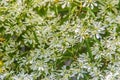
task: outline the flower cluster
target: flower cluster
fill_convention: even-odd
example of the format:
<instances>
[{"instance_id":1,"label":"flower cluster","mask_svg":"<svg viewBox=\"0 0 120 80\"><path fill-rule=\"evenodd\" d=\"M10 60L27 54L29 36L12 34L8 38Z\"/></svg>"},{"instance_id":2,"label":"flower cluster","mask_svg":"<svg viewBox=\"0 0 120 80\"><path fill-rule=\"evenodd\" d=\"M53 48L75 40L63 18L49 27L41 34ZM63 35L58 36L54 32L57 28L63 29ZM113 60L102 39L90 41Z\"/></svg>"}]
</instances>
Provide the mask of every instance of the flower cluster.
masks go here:
<instances>
[{"instance_id":1,"label":"flower cluster","mask_svg":"<svg viewBox=\"0 0 120 80\"><path fill-rule=\"evenodd\" d=\"M120 1L118 0L61 0L0 0L0 80L120 80L120 35Z\"/></svg>"}]
</instances>

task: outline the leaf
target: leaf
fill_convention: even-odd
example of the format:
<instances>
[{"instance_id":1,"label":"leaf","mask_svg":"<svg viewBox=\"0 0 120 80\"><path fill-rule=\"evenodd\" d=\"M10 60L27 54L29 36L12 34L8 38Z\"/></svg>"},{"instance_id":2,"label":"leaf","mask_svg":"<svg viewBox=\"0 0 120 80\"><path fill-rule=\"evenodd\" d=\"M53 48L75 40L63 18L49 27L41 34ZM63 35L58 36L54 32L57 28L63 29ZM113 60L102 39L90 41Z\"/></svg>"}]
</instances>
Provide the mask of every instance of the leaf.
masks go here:
<instances>
[{"instance_id":1,"label":"leaf","mask_svg":"<svg viewBox=\"0 0 120 80\"><path fill-rule=\"evenodd\" d=\"M93 11L89 8L88 7L88 11L91 15L91 16L95 18L96 17Z\"/></svg>"}]
</instances>

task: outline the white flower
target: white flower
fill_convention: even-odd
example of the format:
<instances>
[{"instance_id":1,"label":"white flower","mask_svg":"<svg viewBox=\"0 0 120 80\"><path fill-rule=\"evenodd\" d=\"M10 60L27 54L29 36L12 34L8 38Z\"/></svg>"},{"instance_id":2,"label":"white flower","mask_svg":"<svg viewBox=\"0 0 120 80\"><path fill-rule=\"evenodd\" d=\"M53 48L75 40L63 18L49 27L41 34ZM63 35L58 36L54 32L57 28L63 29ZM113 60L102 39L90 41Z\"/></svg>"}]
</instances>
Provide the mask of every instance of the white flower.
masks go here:
<instances>
[{"instance_id":1,"label":"white flower","mask_svg":"<svg viewBox=\"0 0 120 80\"><path fill-rule=\"evenodd\" d=\"M110 73L105 77L105 80L111 80L113 75L114 74Z\"/></svg>"},{"instance_id":2,"label":"white flower","mask_svg":"<svg viewBox=\"0 0 120 80\"><path fill-rule=\"evenodd\" d=\"M96 34L96 38L99 39L101 38L100 34Z\"/></svg>"},{"instance_id":3,"label":"white flower","mask_svg":"<svg viewBox=\"0 0 120 80\"><path fill-rule=\"evenodd\" d=\"M44 68L43 67L39 67L38 70L43 71L44 71Z\"/></svg>"},{"instance_id":4,"label":"white flower","mask_svg":"<svg viewBox=\"0 0 120 80\"><path fill-rule=\"evenodd\" d=\"M78 33L79 31L78 27L75 31L75 33Z\"/></svg>"},{"instance_id":5,"label":"white flower","mask_svg":"<svg viewBox=\"0 0 120 80\"><path fill-rule=\"evenodd\" d=\"M70 2L68 1L63 1L64 4L62 4L62 8L69 7L70 7Z\"/></svg>"},{"instance_id":6,"label":"white flower","mask_svg":"<svg viewBox=\"0 0 120 80\"><path fill-rule=\"evenodd\" d=\"M92 9L95 7L93 6L97 6L97 3L93 0L94 1L90 0L88 0L83 3L83 7L90 7Z\"/></svg>"}]
</instances>

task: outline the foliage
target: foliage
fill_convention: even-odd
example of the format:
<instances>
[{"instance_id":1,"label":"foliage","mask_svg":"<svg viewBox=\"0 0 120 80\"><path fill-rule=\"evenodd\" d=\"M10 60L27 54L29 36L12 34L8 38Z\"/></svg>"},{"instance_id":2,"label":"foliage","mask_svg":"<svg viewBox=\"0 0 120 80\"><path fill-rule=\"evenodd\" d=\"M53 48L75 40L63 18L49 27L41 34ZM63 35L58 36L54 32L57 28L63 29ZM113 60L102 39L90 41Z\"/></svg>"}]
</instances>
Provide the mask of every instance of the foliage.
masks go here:
<instances>
[{"instance_id":1,"label":"foliage","mask_svg":"<svg viewBox=\"0 0 120 80\"><path fill-rule=\"evenodd\" d=\"M120 38L120 0L0 0L0 79L5 80L119 80L120 78Z\"/></svg>"}]
</instances>

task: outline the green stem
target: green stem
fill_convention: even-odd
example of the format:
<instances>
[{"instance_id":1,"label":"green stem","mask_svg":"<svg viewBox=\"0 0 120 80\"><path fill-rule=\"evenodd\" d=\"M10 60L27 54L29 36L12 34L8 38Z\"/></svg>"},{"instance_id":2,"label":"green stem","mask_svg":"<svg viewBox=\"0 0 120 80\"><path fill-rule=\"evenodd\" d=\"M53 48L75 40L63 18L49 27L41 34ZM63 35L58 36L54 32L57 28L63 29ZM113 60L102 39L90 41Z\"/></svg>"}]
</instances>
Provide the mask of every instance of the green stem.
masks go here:
<instances>
[{"instance_id":1,"label":"green stem","mask_svg":"<svg viewBox=\"0 0 120 80\"><path fill-rule=\"evenodd\" d=\"M85 40L85 42L87 46L89 56L91 63L93 61L93 57L92 52L90 48L90 46L89 39Z\"/></svg>"}]
</instances>

